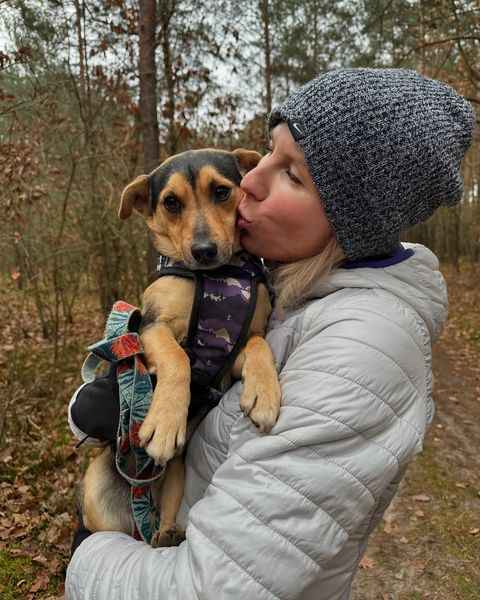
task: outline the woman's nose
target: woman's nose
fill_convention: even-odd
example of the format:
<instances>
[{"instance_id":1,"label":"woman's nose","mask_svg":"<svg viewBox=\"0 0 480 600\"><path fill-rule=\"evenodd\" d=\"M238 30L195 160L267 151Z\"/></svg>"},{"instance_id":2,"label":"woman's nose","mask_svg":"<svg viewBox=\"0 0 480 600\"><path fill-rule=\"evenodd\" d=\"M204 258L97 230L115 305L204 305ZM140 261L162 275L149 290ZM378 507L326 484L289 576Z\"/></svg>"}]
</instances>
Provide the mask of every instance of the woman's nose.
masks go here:
<instances>
[{"instance_id":1,"label":"woman's nose","mask_svg":"<svg viewBox=\"0 0 480 600\"><path fill-rule=\"evenodd\" d=\"M240 184L240 188L250 197L258 201L263 200L266 196L267 191L265 177L262 176L262 170L260 164L245 174Z\"/></svg>"}]
</instances>

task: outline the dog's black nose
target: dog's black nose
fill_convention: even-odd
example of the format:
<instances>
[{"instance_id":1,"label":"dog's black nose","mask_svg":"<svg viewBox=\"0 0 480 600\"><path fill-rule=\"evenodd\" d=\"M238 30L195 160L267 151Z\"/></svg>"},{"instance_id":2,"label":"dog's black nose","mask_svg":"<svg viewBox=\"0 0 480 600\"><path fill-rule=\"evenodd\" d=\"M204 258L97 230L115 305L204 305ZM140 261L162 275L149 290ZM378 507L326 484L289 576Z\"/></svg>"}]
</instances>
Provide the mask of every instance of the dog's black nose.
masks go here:
<instances>
[{"instance_id":1,"label":"dog's black nose","mask_svg":"<svg viewBox=\"0 0 480 600\"><path fill-rule=\"evenodd\" d=\"M216 243L212 242L200 242L192 245L191 250L193 258L200 264L204 265L208 265L212 263L216 258L218 253L218 249Z\"/></svg>"}]
</instances>

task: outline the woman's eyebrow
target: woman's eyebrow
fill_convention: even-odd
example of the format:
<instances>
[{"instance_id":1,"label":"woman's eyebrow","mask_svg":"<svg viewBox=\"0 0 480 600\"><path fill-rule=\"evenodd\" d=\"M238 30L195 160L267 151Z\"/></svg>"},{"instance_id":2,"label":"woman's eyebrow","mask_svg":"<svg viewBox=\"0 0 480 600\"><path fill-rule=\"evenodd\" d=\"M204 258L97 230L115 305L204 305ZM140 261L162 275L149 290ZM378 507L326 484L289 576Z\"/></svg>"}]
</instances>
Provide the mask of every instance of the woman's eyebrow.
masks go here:
<instances>
[{"instance_id":1,"label":"woman's eyebrow","mask_svg":"<svg viewBox=\"0 0 480 600\"><path fill-rule=\"evenodd\" d=\"M292 152L286 151L282 149L281 154L286 157L304 167L307 168L304 158L300 152ZM271 151L275 150L275 144L273 138L268 139L268 146Z\"/></svg>"},{"instance_id":2,"label":"woman's eyebrow","mask_svg":"<svg viewBox=\"0 0 480 600\"><path fill-rule=\"evenodd\" d=\"M296 153L295 155L291 154L288 154L289 158L297 165L303 168L308 170L308 168L303 155L300 153Z\"/></svg>"}]
</instances>

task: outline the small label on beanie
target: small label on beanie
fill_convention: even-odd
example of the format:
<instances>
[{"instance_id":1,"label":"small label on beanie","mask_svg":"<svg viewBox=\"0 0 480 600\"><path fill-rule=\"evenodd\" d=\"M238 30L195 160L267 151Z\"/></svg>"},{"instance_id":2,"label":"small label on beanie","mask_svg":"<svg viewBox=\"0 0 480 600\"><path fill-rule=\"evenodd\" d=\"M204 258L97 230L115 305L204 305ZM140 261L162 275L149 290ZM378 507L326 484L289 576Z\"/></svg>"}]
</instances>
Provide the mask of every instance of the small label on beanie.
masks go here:
<instances>
[{"instance_id":1,"label":"small label on beanie","mask_svg":"<svg viewBox=\"0 0 480 600\"><path fill-rule=\"evenodd\" d=\"M296 119L294 120L290 120L286 122L292 135L296 142L305 136L305 128L301 120Z\"/></svg>"}]
</instances>

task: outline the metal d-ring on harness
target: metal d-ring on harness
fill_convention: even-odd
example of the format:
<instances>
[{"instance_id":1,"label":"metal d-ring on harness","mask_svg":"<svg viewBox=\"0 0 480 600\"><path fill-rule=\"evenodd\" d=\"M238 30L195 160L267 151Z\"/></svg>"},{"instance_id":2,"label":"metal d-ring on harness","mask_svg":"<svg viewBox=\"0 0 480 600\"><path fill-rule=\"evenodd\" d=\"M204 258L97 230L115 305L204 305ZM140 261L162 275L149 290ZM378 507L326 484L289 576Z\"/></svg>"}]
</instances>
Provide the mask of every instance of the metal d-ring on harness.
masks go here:
<instances>
[{"instance_id":1,"label":"metal d-ring on harness","mask_svg":"<svg viewBox=\"0 0 480 600\"><path fill-rule=\"evenodd\" d=\"M246 341L256 305L258 283L267 283L266 272L260 260L242 252L233 257L232 263L213 270L191 271L180 263L172 263L162 256L157 271L157 277L172 275L193 279L195 283L195 294L187 339L184 348L190 359L192 378L189 418L206 414L221 398L219 387L224 375L228 372ZM116 468L122 477L130 484L132 513L135 525L133 535L149 543L159 524L159 515L152 498L151 484L163 475L164 467L156 466L144 449L140 447L138 433L150 405L153 391L152 379L147 370L143 358L143 349L138 331L141 323L140 309L120 300L114 305L107 321L104 339L88 348L90 352L82 369L82 376L85 382L94 381L99 363L105 361L115 364L119 389L120 416L115 455Z\"/></svg>"}]
</instances>

